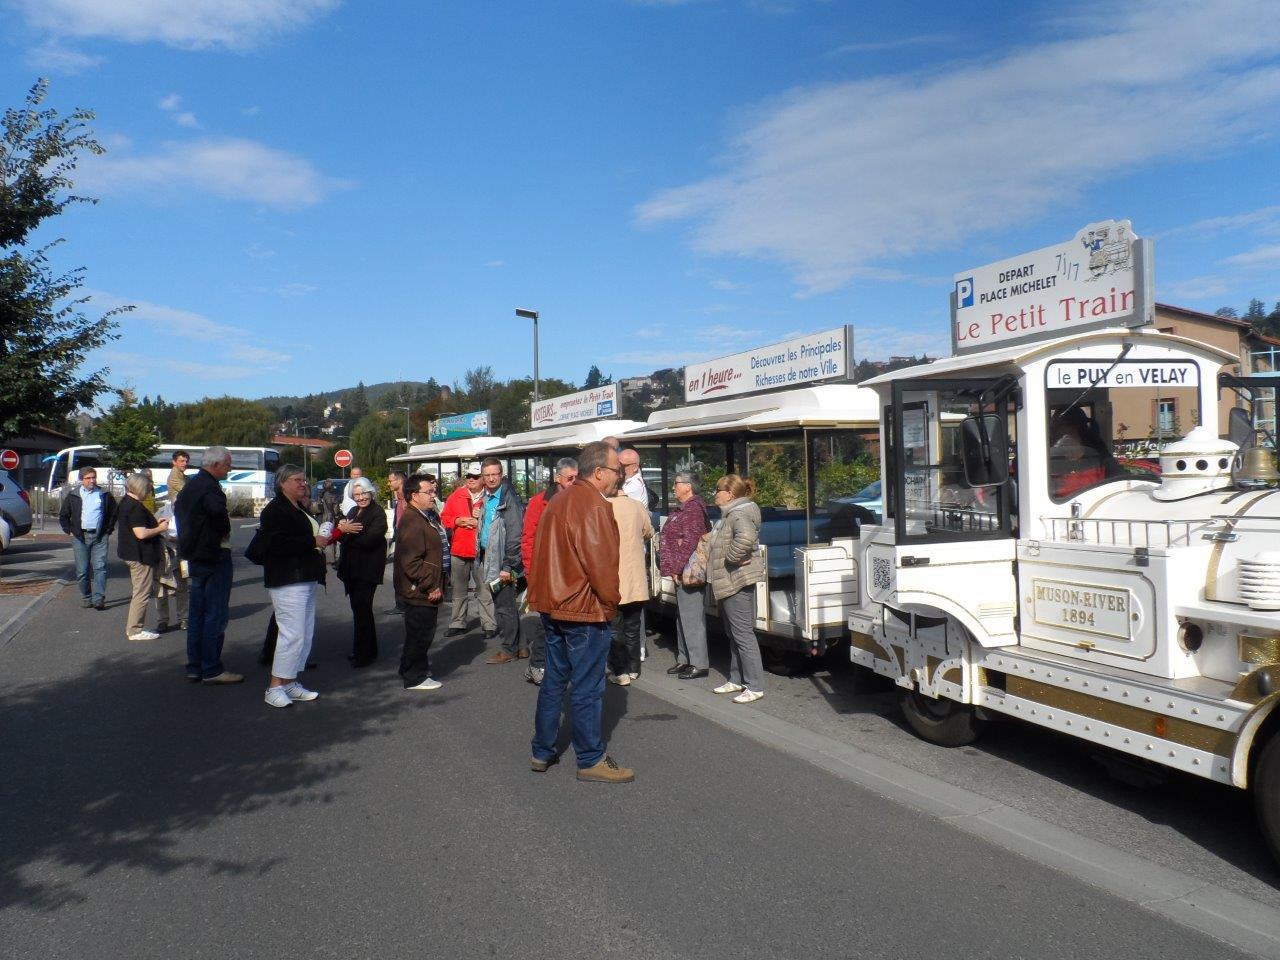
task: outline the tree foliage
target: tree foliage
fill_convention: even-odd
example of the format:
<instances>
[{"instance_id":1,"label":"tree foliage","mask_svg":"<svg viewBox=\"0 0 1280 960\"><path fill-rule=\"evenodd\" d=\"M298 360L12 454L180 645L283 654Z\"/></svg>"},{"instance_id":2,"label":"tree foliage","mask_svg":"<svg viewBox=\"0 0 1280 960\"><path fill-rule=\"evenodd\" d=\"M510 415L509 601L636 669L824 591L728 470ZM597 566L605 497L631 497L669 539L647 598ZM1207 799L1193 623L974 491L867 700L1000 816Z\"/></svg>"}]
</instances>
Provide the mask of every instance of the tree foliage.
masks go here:
<instances>
[{"instance_id":1,"label":"tree foliage","mask_svg":"<svg viewBox=\"0 0 1280 960\"><path fill-rule=\"evenodd\" d=\"M340 419L342 432L349 437L357 425L369 415L371 410L364 382L360 381L355 389L346 392L343 396L341 401L342 405Z\"/></svg>"},{"instance_id":2,"label":"tree foliage","mask_svg":"<svg viewBox=\"0 0 1280 960\"><path fill-rule=\"evenodd\" d=\"M610 384L614 381L611 376L605 376L597 365L593 364L589 370L582 389L595 389L601 386Z\"/></svg>"},{"instance_id":3,"label":"tree foliage","mask_svg":"<svg viewBox=\"0 0 1280 960\"><path fill-rule=\"evenodd\" d=\"M148 414L137 404L131 390L120 390L118 402L95 425L94 433L96 440L104 446L109 461L115 469L125 471L132 471L146 466L159 447L160 437Z\"/></svg>"},{"instance_id":4,"label":"tree foliage","mask_svg":"<svg viewBox=\"0 0 1280 960\"><path fill-rule=\"evenodd\" d=\"M225 396L218 398L205 398L196 403L180 405L177 410L173 442L202 446L216 445L235 446L266 446L270 439L272 430L271 411L257 402Z\"/></svg>"},{"instance_id":5,"label":"tree foliage","mask_svg":"<svg viewBox=\"0 0 1280 960\"><path fill-rule=\"evenodd\" d=\"M0 121L0 397L0 436L20 435L41 424L56 421L89 404L106 389L105 370L81 371L86 354L114 338L115 316L128 308L116 308L93 320L82 312L90 297L77 295L84 278L84 267L59 274L51 264L50 252L64 241L59 238L37 247L29 246L30 237L43 222L59 215L71 204L96 201L73 194L72 173L83 154L97 155L105 152L88 128L94 112L78 108L64 118L54 109L41 109L47 95L47 82L42 80L30 88L23 107L7 109Z\"/></svg>"},{"instance_id":6,"label":"tree foliage","mask_svg":"<svg viewBox=\"0 0 1280 960\"><path fill-rule=\"evenodd\" d=\"M496 436L502 436L531 429L530 406L532 402L533 378L520 378L505 382L497 388L490 407L492 422L491 431ZM556 378L540 380L541 397L546 398L560 396L575 392L577 388L572 384Z\"/></svg>"},{"instance_id":7,"label":"tree foliage","mask_svg":"<svg viewBox=\"0 0 1280 960\"><path fill-rule=\"evenodd\" d=\"M354 463L362 468L365 472L380 476L385 475L388 469L387 459L404 451L396 441L396 431L390 418L382 413L370 413L358 422L349 435L349 445L354 457Z\"/></svg>"}]
</instances>

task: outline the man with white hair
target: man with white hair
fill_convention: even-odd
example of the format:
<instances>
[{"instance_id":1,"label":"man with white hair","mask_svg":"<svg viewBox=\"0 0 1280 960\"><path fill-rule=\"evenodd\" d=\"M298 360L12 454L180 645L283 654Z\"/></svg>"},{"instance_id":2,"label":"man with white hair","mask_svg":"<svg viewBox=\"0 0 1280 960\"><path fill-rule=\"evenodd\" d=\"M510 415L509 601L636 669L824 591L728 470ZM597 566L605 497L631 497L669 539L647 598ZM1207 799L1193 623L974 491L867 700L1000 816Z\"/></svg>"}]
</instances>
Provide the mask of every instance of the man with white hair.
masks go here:
<instances>
[{"instance_id":1,"label":"man with white hair","mask_svg":"<svg viewBox=\"0 0 1280 960\"><path fill-rule=\"evenodd\" d=\"M243 681L243 676L226 670L221 660L232 582L232 561L230 549L231 526L226 497L221 485L231 468L231 453L225 446L211 446L203 452L201 470L184 485L175 502L174 508L178 529L178 554L188 567L189 581L187 648L187 679L209 685L235 684Z\"/></svg>"}]
</instances>

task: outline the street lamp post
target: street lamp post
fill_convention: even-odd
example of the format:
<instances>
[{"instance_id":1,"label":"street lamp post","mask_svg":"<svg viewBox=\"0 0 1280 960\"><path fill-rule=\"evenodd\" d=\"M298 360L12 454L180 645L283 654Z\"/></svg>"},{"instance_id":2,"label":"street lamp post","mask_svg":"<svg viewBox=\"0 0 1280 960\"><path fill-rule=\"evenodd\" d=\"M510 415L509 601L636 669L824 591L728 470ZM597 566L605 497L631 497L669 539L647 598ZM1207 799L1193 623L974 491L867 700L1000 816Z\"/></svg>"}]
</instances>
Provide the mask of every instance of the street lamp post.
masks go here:
<instances>
[{"instance_id":1,"label":"street lamp post","mask_svg":"<svg viewBox=\"0 0 1280 960\"><path fill-rule=\"evenodd\" d=\"M514 311L517 317L533 320L533 375L534 379L533 402L538 403L540 398L539 357L538 326L539 313L533 310L518 308Z\"/></svg>"}]
</instances>

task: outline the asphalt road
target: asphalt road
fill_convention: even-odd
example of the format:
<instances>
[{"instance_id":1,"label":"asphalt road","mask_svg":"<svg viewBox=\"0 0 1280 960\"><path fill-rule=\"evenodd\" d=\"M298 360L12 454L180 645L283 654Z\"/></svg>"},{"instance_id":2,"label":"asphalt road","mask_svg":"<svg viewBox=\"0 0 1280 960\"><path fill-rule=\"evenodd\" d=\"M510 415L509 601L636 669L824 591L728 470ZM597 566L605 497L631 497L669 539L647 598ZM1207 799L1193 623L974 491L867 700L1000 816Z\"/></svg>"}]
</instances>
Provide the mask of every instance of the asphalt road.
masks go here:
<instances>
[{"instance_id":1,"label":"asphalt road","mask_svg":"<svg viewBox=\"0 0 1280 960\"><path fill-rule=\"evenodd\" d=\"M368 671L348 668L349 614L338 584L321 597L317 629L318 670L306 677L322 698L281 711L262 704L265 671L252 661L270 610L255 567L238 562L226 661L251 679L237 688L204 688L183 682L183 638L174 632L146 645L122 637L127 580L114 565L109 611L82 610L68 588L0 651L0 942L13 957L720 957L902 957L939 951L966 957L1241 957L1221 943L858 787L634 688L607 690L606 725L615 757L639 771L631 786L576 783L570 756L544 776L527 771L535 688L522 682L518 666L487 667L478 634L438 644L434 671L446 686L436 693L406 693L393 673L402 628L395 617L380 620L383 660ZM763 703L785 703L788 684L821 686L809 677L777 683Z\"/></svg>"}]
</instances>

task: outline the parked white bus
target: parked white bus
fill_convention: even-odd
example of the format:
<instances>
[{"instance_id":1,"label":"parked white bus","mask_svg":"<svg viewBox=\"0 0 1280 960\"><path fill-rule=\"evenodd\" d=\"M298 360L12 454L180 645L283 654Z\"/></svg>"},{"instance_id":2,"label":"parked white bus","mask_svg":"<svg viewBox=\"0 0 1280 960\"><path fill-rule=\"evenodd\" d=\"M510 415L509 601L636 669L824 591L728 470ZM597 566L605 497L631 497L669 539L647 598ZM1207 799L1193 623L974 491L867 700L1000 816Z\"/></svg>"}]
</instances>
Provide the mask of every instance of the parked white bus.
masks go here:
<instances>
[{"instance_id":1,"label":"parked white bus","mask_svg":"<svg viewBox=\"0 0 1280 960\"><path fill-rule=\"evenodd\" d=\"M247 499L268 499L274 496L274 475L280 464L280 454L273 448L231 447L232 468L223 484L229 496ZM79 469L91 466L95 468L99 485L119 495L123 495L125 475L111 466L107 461L103 447L99 445L85 445L63 449L51 458L48 488L51 496L56 499L60 497L66 484L77 485ZM162 444L147 464L158 498L163 498L167 490L173 454L178 451L186 451L192 459L186 471L189 476L197 472L204 447L178 444Z\"/></svg>"}]
</instances>

